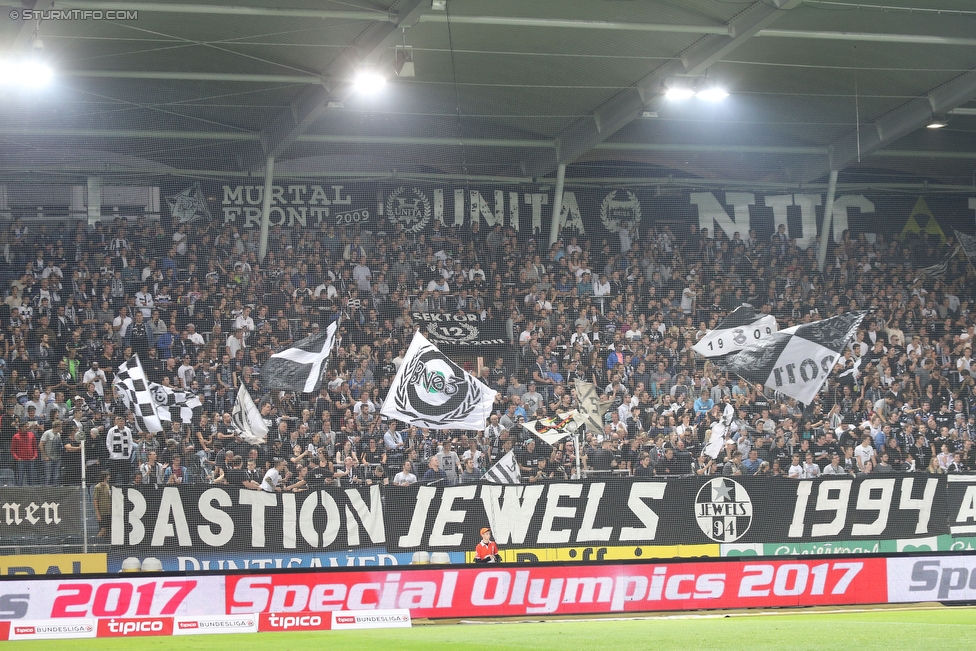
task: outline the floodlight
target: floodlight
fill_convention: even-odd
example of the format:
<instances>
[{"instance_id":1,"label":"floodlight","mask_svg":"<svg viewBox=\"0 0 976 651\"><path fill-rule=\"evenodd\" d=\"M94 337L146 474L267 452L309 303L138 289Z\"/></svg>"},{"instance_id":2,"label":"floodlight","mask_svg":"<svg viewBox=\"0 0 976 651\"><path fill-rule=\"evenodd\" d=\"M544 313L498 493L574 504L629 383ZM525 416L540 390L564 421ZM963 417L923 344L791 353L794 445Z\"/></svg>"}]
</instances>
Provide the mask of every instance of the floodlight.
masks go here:
<instances>
[{"instance_id":1,"label":"floodlight","mask_svg":"<svg viewBox=\"0 0 976 651\"><path fill-rule=\"evenodd\" d=\"M353 80L353 88L360 93L368 95L377 93L382 90L386 83L386 78L373 69L363 69L357 72Z\"/></svg>"},{"instance_id":2,"label":"floodlight","mask_svg":"<svg viewBox=\"0 0 976 651\"><path fill-rule=\"evenodd\" d=\"M665 98L672 101L689 99L695 95L695 91L690 88L684 87L671 87L666 90L665 94Z\"/></svg>"},{"instance_id":3,"label":"floodlight","mask_svg":"<svg viewBox=\"0 0 976 651\"><path fill-rule=\"evenodd\" d=\"M729 96L729 93L722 88L717 86L707 86L695 92L695 96L700 99L711 102L715 102L720 101Z\"/></svg>"},{"instance_id":4,"label":"floodlight","mask_svg":"<svg viewBox=\"0 0 976 651\"><path fill-rule=\"evenodd\" d=\"M43 87L49 83L53 76L53 72L49 66L33 60L11 61L0 61L0 85L33 88Z\"/></svg>"},{"instance_id":5,"label":"floodlight","mask_svg":"<svg viewBox=\"0 0 976 651\"><path fill-rule=\"evenodd\" d=\"M927 124L927 129L939 129L943 128L947 126L949 121L948 116L939 115L933 116L932 120Z\"/></svg>"}]
</instances>

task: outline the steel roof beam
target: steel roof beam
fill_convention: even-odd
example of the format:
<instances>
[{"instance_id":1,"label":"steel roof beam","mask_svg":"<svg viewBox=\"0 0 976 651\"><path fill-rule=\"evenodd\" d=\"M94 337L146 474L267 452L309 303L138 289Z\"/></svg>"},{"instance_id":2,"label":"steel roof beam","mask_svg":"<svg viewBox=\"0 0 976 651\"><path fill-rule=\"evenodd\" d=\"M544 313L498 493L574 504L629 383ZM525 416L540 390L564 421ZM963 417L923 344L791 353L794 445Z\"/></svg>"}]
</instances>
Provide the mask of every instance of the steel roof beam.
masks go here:
<instances>
[{"instance_id":1,"label":"steel roof beam","mask_svg":"<svg viewBox=\"0 0 976 651\"><path fill-rule=\"evenodd\" d=\"M532 176L541 176L550 172L559 164L569 163L608 138L640 115L646 102L660 95L663 82L669 77L684 75L700 75L710 66L802 2L802 0L772 0L772 4L761 0L752 4L729 23L727 35L707 35L679 55L596 109L592 114L575 122L557 136L556 156L535 156L524 162L525 174Z\"/></svg>"},{"instance_id":2,"label":"steel roof beam","mask_svg":"<svg viewBox=\"0 0 976 651\"><path fill-rule=\"evenodd\" d=\"M974 69L887 113L865 127L842 136L829 145L829 167L822 171L840 170L898 140L909 133L925 125L936 115L944 115L976 97L976 69Z\"/></svg>"},{"instance_id":3,"label":"steel roof beam","mask_svg":"<svg viewBox=\"0 0 976 651\"><path fill-rule=\"evenodd\" d=\"M329 102L342 102L351 91L349 84L323 85L311 86L302 90L288 108L280 112L261 132L261 140L264 156L250 161L251 165L258 164L268 156L280 157L327 109ZM361 40L350 47L350 54L360 61L376 62L399 37L400 29L415 24L422 14L430 9L430 0L402 0L394 6L398 12L397 23L379 23L365 33ZM337 63L321 73L322 79L348 76L351 62L341 57Z\"/></svg>"}]
</instances>

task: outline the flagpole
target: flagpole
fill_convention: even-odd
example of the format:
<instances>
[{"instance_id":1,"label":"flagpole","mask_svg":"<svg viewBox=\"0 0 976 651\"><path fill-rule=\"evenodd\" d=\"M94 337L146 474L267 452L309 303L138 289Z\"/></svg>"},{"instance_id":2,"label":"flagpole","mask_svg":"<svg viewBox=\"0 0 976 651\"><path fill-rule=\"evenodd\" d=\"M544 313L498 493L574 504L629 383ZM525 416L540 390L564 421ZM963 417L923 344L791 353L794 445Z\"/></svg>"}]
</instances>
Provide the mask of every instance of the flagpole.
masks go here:
<instances>
[{"instance_id":1,"label":"flagpole","mask_svg":"<svg viewBox=\"0 0 976 651\"><path fill-rule=\"evenodd\" d=\"M576 439L576 460L577 480L582 480L581 467L581 457L582 441L582 437L579 433L582 427L577 427L575 441Z\"/></svg>"},{"instance_id":2,"label":"flagpole","mask_svg":"<svg viewBox=\"0 0 976 651\"><path fill-rule=\"evenodd\" d=\"M87 508L87 492L86 473L87 469L86 464L85 445L86 439L82 437L81 444L81 466L82 510L83 536L83 553L88 554L88 531Z\"/></svg>"}]
</instances>

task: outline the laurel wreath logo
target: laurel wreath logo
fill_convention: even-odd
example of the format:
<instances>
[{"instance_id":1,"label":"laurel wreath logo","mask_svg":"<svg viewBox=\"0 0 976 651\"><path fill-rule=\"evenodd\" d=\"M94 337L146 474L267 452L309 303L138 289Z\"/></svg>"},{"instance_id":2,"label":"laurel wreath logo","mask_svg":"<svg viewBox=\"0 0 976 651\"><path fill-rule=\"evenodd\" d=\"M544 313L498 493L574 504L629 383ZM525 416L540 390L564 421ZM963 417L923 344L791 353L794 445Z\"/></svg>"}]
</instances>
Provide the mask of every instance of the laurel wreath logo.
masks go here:
<instances>
[{"instance_id":1,"label":"laurel wreath logo","mask_svg":"<svg viewBox=\"0 0 976 651\"><path fill-rule=\"evenodd\" d=\"M415 378L425 371L424 353L437 350L433 347L429 347L418 352L404 372L400 382L394 390L394 403L398 410L420 424L433 427L450 425L462 420L471 415L482 399L483 391L478 383L465 381L457 384L458 391L463 391L463 396L460 402L452 409L442 414L432 414L423 410L426 403L416 405L412 404L409 393L411 378Z\"/></svg>"},{"instance_id":2,"label":"laurel wreath logo","mask_svg":"<svg viewBox=\"0 0 976 651\"><path fill-rule=\"evenodd\" d=\"M607 195L601 204L600 213L602 224L609 230L615 230L622 219L628 219L636 223L640 222L642 215L640 203L635 192L614 190ZM616 200L618 191L626 194L626 200ZM627 212L626 216L618 215L617 212Z\"/></svg>"}]
</instances>

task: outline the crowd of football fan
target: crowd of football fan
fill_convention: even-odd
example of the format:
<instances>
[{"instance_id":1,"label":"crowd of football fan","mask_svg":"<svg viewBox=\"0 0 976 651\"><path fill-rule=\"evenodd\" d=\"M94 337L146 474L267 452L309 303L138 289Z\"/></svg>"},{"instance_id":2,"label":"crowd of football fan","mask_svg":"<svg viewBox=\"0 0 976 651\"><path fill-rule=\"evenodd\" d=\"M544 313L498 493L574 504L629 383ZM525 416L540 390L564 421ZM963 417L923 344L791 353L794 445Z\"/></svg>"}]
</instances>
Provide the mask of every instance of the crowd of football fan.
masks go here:
<instances>
[{"instance_id":1,"label":"crowd of football fan","mask_svg":"<svg viewBox=\"0 0 976 651\"><path fill-rule=\"evenodd\" d=\"M918 271L945 258L954 246L922 234L905 242L845 237L830 250L825 274L817 273L815 247L800 251L781 228L770 237L716 232L623 225L618 232L594 237L568 233L549 249L538 237L501 227L440 228L414 236L387 222L348 228L272 229L267 259L258 261L256 233L217 223L190 225L116 219L89 226L83 221L41 226L15 220L0 247L0 377L4 383L0 427L0 469L9 484L78 484L84 470L89 483L226 484L260 490L302 490L326 484L477 482L490 465L514 448L525 482L588 476L766 475L796 478L899 472L963 472L975 470L976 385L971 374L976 270L959 254L936 279ZM499 392L496 411L482 431L423 431L379 417L379 409L414 329L410 312L463 312L506 325L513 345L474 353L488 356L480 369L461 351L449 351ZM806 406L721 373L691 350L692 343L744 301L776 317L781 328L854 309L870 311L853 343L814 403ZM113 371L136 352L150 380L199 395L205 408L190 424L174 420L167 432L143 435L113 392ZM260 370L269 355L326 326L343 313L339 342L319 394L297 395L263 389ZM587 432L581 450L570 439L551 447L525 432L523 423L573 409L575 378L595 383L612 401L603 432ZM265 445L247 445L230 419L233 402L240 384L247 386L271 428ZM700 453L727 401L735 405L734 435L715 460ZM129 428L132 444L114 445Z\"/></svg>"}]
</instances>

